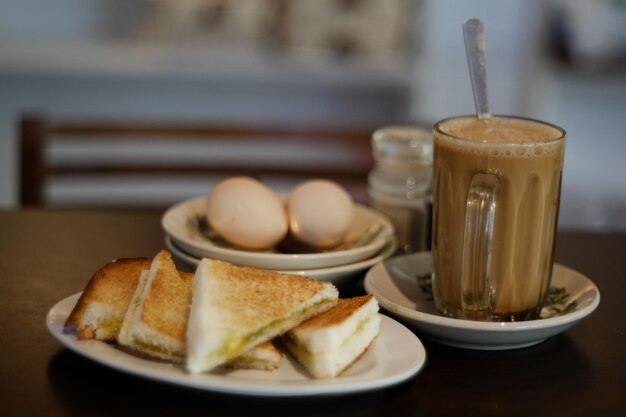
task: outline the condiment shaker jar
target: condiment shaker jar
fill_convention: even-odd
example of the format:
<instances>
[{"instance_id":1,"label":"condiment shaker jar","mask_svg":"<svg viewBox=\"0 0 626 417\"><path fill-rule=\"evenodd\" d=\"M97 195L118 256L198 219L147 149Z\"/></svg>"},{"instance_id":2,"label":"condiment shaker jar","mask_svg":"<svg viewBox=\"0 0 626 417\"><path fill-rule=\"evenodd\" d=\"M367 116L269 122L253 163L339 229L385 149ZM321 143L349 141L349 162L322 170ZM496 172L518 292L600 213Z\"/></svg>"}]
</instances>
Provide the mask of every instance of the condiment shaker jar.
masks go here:
<instances>
[{"instance_id":1,"label":"condiment shaker jar","mask_svg":"<svg viewBox=\"0 0 626 417\"><path fill-rule=\"evenodd\" d=\"M385 126L373 132L371 143L375 164L368 177L368 190L370 206L387 216L394 225L400 253L407 253L430 250L433 153L432 134L430 130L408 126Z\"/></svg>"}]
</instances>

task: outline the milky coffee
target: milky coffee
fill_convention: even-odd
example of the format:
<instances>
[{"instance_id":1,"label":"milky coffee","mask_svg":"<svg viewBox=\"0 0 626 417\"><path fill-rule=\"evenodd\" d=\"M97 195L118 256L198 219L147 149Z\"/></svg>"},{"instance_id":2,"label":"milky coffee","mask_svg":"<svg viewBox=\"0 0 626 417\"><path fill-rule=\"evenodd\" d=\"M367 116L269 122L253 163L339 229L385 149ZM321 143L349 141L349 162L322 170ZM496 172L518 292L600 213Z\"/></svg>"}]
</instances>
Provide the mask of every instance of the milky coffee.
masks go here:
<instances>
[{"instance_id":1,"label":"milky coffee","mask_svg":"<svg viewBox=\"0 0 626 417\"><path fill-rule=\"evenodd\" d=\"M434 127L434 144L433 249L434 262L433 285L435 301L440 312L451 317L512 321L536 318L539 314L550 284L560 193L560 187L564 153L564 131L553 125L521 118L498 116L480 120L472 115L441 120ZM485 267L476 267L480 276L488 275L485 291L487 303L483 312L468 311L462 289L461 276L476 261L463 250L466 233L466 213L483 210L486 203L468 205L468 195L473 178L482 178L486 173L488 181L475 181L493 186L493 221L482 235L468 231L471 240L481 239L485 241L469 243L479 256L475 259L485 259ZM471 195L483 196L482 188L478 187L479 192ZM486 241L491 229L491 245Z\"/></svg>"}]
</instances>

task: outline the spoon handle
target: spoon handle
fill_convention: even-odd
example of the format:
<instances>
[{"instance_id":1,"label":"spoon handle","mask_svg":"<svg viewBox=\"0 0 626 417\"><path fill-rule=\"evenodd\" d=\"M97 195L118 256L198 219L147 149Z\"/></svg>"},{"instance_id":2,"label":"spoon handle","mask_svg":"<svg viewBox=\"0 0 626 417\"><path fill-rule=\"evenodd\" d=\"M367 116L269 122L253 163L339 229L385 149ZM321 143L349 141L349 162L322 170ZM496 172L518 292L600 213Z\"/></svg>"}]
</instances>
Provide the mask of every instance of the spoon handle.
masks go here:
<instances>
[{"instance_id":1,"label":"spoon handle","mask_svg":"<svg viewBox=\"0 0 626 417\"><path fill-rule=\"evenodd\" d=\"M487 87L486 64L486 52L484 30L483 24L480 19L474 18L470 18L465 21L463 25L463 31L466 53L469 69L475 104L476 112L479 119L487 118L491 116L489 109Z\"/></svg>"}]
</instances>

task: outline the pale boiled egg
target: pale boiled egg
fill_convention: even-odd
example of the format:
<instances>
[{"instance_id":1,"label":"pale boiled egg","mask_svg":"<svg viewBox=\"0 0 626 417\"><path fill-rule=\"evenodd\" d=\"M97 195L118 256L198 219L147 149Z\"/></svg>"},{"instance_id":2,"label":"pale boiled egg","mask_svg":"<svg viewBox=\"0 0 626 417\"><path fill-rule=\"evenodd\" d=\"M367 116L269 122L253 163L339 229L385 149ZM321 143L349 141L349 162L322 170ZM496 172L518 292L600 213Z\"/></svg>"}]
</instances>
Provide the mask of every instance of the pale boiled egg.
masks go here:
<instances>
[{"instance_id":1,"label":"pale boiled egg","mask_svg":"<svg viewBox=\"0 0 626 417\"><path fill-rule=\"evenodd\" d=\"M212 188L207 197L206 216L208 222L212 229L225 240L241 248L253 250L263 250L272 248L284 238L288 230L288 223L284 205L272 191L265 184L251 177L237 176L225 179L219 182Z\"/></svg>"},{"instance_id":2,"label":"pale boiled egg","mask_svg":"<svg viewBox=\"0 0 626 417\"><path fill-rule=\"evenodd\" d=\"M316 179L303 182L291 191L288 197L287 208L290 229L293 236L298 240L319 249L331 248L343 242L352 223L354 214L353 200L347 191L338 184L328 180Z\"/></svg>"}]
</instances>

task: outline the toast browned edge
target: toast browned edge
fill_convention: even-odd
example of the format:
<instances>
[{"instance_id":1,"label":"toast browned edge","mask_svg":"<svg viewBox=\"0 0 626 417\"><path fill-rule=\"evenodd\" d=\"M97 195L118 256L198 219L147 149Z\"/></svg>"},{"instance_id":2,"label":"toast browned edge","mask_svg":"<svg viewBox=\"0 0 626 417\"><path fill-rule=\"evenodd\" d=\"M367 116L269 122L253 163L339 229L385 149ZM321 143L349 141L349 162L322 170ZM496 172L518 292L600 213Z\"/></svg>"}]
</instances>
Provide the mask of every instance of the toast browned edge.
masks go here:
<instances>
[{"instance_id":1,"label":"toast browned edge","mask_svg":"<svg viewBox=\"0 0 626 417\"><path fill-rule=\"evenodd\" d=\"M87 284L75 306L68 317L64 325L64 331L68 332L75 329L78 339L87 339L94 338L96 329L90 326L85 327L81 325L82 318L89 305L94 302L106 303L119 310L122 318L134 293L142 270L149 268L151 262L146 258L120 258L104 265L95 272Z\"/></svg>"},{"instance_id":2,"label":"toast browned edge","mask_svg":"<svg viewBox=\"0 0 626 417\"><path fill-rule=\"evenodd\" d=\"M259 312L259 316L252 318L251 322L238 324L246 326L254 327L256 323L264 317L279 317L289 314L295 306L306 302L320 292L334 286L331 283L303 276L282 273L250 267L238 266L220 260L211 260L211 270L219 279L221 285L227 285L230 289L227 295L222 293L221 304L243 305ZM271 291L260 290L271 287Z\"/></svg>"},{"instance_id":3,"label":"toast browned edge","mask_svg":"<svg viewBox=\"0 0 626 417\"><path fill-rule=\"evenodd\" d=\"M340 298L334 307L302 323L291 330L292 331L309 331L314 329L333 326L341 323L349 318L353 314L375 297L372 295L366 295L349 298Z\"/></svg>"},{"instance_id":4,"label":"toast browned edge","mask_svg":"<svg viewBox=\"0 0 626 417\"><path fill-rule=\"evenodd\" d=\"M186 340L186 328L191 300L194 273L182 273L177 270L169 252L161 251L155 258L161 262L145 299L141 301L143 305L140 319L143 324L168 337L182 341Z\"/></svg>"}]
</instances>

